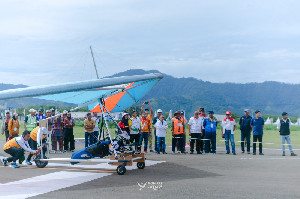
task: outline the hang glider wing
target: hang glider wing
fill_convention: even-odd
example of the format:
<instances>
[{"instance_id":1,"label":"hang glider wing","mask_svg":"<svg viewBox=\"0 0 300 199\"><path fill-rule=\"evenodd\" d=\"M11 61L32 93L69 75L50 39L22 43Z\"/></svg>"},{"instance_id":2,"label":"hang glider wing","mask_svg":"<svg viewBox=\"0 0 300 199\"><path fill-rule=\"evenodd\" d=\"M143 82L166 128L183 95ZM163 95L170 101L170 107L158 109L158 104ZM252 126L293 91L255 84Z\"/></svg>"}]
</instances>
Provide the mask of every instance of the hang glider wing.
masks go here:
<instances>
[{"instance_id":1,"label":"hang glider wing","mask_svg":"<svg viewBox=\"0 0 300 199\"><path fill-rule=\"evenodd\" d=\"M88 106L89 110L101 112L100 108L97 102L99 98L105 98L105 104L109 110L114 112L123 111L137 102L157 83L163 78L163 75L158 73L154 73L152 74L118 77L84 81L50 85L30 87L18 89L13 89L2 91L0 91L0 100L6 100L29 97L34 97L40 99L70 103L80 106Z\"/></svg>"}]
</instances>

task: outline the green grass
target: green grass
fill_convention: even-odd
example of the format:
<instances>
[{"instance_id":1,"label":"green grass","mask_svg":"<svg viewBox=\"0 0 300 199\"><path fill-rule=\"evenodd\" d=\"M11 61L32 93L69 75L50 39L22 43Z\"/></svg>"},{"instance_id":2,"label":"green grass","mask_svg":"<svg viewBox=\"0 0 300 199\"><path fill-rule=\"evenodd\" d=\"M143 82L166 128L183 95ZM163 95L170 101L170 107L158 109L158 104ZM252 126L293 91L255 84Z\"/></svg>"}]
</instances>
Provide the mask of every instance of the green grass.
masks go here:
<instances>
[{"instance_id":1,"label":"green grass","mask_svg":"<svg viewBox=\"0 0 300 199\"><path fill-rule=\"evenodd\" d=\"M276 126L270 125L266 125L264 129L263 143L275 143L271 145L264 145L264 147L276 148L281 147L281 142L279 133L276 128ZM300 126L292 126L291 129L291 136L292 144L296 147L294 148L300 148L300 138L300 134L297 132L300 132ZM84 129L82 124L77 122L74 128L74 134L75 138L84 138ZM226 144L223 142L218 140L223 140L220 126L218 126L217 131L217 145L219 146L223 146ZM171 145L172 141L171 131L169 130L168 129L166 139L166 143L167 145ZM237 130L235 132L235 141L240 141L241 134L239 128L239 126L237 126ZM110 129L113 137L114 137L115 128L111 128ZM0 135L0 140L4 140L5 136L4 135ZM21 125L20 132L24 131L23 125ZM240 142L236 142L236 147L240 146ZM189 143L189 137L187 133L187 140ZM111 127L114 126L110 124ZM186 132L188 133L188 128ZM298 147L294 145L299 145ZM252 137L251 135L251 139L252 141Z\"/></svg>"}]
</instances>

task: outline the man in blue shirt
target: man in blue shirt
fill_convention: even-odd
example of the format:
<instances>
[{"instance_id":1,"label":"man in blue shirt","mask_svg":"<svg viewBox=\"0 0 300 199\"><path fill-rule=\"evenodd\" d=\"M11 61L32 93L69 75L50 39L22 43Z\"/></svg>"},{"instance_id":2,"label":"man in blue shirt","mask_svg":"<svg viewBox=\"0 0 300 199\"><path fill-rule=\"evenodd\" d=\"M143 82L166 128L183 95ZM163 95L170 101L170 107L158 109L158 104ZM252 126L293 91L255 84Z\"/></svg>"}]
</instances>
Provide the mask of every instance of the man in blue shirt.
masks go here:
<instances>
[{"instance_id":1,"label":"man in blue shirt","mask_svg":"<svg viewBox=\"0 0 300 199\"><path fill-rule=\"evenodd\" d=\"M251 123L250 123L253 130L253 155L256 155L256 145L258 139L259 147L259 155L265 155L262 152L262 142L263 132L264 124L264 120L261 116L261 114L259 110L257 110L256 112L255 110L256 117L251 120Z\"/></svg>"},{"instance_id":2,"label":"man in blue shirt","mask_svg":"<svg viewBox=\"0 0 300 199\"><path fill-rule=\"evenodd\" d=\"M244 111L245 115L240 118L239 122L241 133L241 147L242 153L245 153L245 150L244 145L246 139L247 147L247 153L250 154L250 140L252 128L250 124L252 119L252 118L249 114L249 109L245 109Z\"/></svg>"}]
</instances>

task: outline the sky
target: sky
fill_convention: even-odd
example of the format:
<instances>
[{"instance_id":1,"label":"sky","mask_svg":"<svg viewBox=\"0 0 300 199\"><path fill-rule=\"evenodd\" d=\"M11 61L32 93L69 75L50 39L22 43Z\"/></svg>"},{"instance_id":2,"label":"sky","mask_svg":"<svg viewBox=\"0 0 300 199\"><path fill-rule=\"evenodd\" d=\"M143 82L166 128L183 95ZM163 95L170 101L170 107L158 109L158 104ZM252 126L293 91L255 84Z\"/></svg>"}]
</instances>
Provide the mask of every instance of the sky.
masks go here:
<instances>
[{"instance_id":1,"label":"sky","mask_svg":"<svg viewBox=\"0 0 300 199\"><path fill-rule=\"evenodd\" d=\"M300 14L299 9L300 1L287 0L283 1L271 0L216 0L212 1L204 0L163 0L109 0L105 1L83 0L46 0L40 1L22 0L9 0L0 2L0 82L7 83L31 85L40 85L84 80L96 78L89 46L92 45L100 78L130 69L156 70L177 77L190 77L213 82L228 82L243 83L252 82L275 81L290 83L300 83Z\"/></svg>"}]
</instances>

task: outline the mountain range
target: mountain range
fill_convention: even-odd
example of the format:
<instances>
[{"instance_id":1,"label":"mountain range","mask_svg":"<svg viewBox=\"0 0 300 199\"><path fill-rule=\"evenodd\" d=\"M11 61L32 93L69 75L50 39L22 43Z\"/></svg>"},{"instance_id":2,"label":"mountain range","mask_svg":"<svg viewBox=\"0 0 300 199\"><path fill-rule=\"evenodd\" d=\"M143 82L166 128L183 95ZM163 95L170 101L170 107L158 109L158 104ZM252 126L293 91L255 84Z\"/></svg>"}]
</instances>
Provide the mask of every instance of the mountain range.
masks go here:
<instances>
[{"instance_id":1,"label":"mountain range","mask_svg":"<svg viewBox=\"0 0 300 199\"><path fill-rule=\"evenodd\" d=\"M217 114L223 114L228 110L239 115L243 114L243 109L247 108L252 111L259 110L264 114L280 115L284 111L288 112L291 116L300 116L300 104L298 103L300 99L300 84L288 84L270 81L261 83L247 83L243 84L237 83L215 83L207 81L203 81L192 77L186 78L177 78L164 73L164 78L136 105L140 105L144 101L150 101L155 109L161 108L165 112L180 110L185 110L188 116L193 115L193 112L201 107L205 107L206 110L212 110ZM8 106L17 108L20 107L26 107L33 103L36 105L42 105L69 106L69 104L50 102L43 100L30 98L26 99L18 100L8 102ZM152 73L160 73L156 70L151 70L147 71L140 69L133 69L116 74L110 77L137 75ZM15 85L2 83L0 86L0 90L4 90L8 89L26 87L26 85Z\"/></svg>"}]
</instances>

